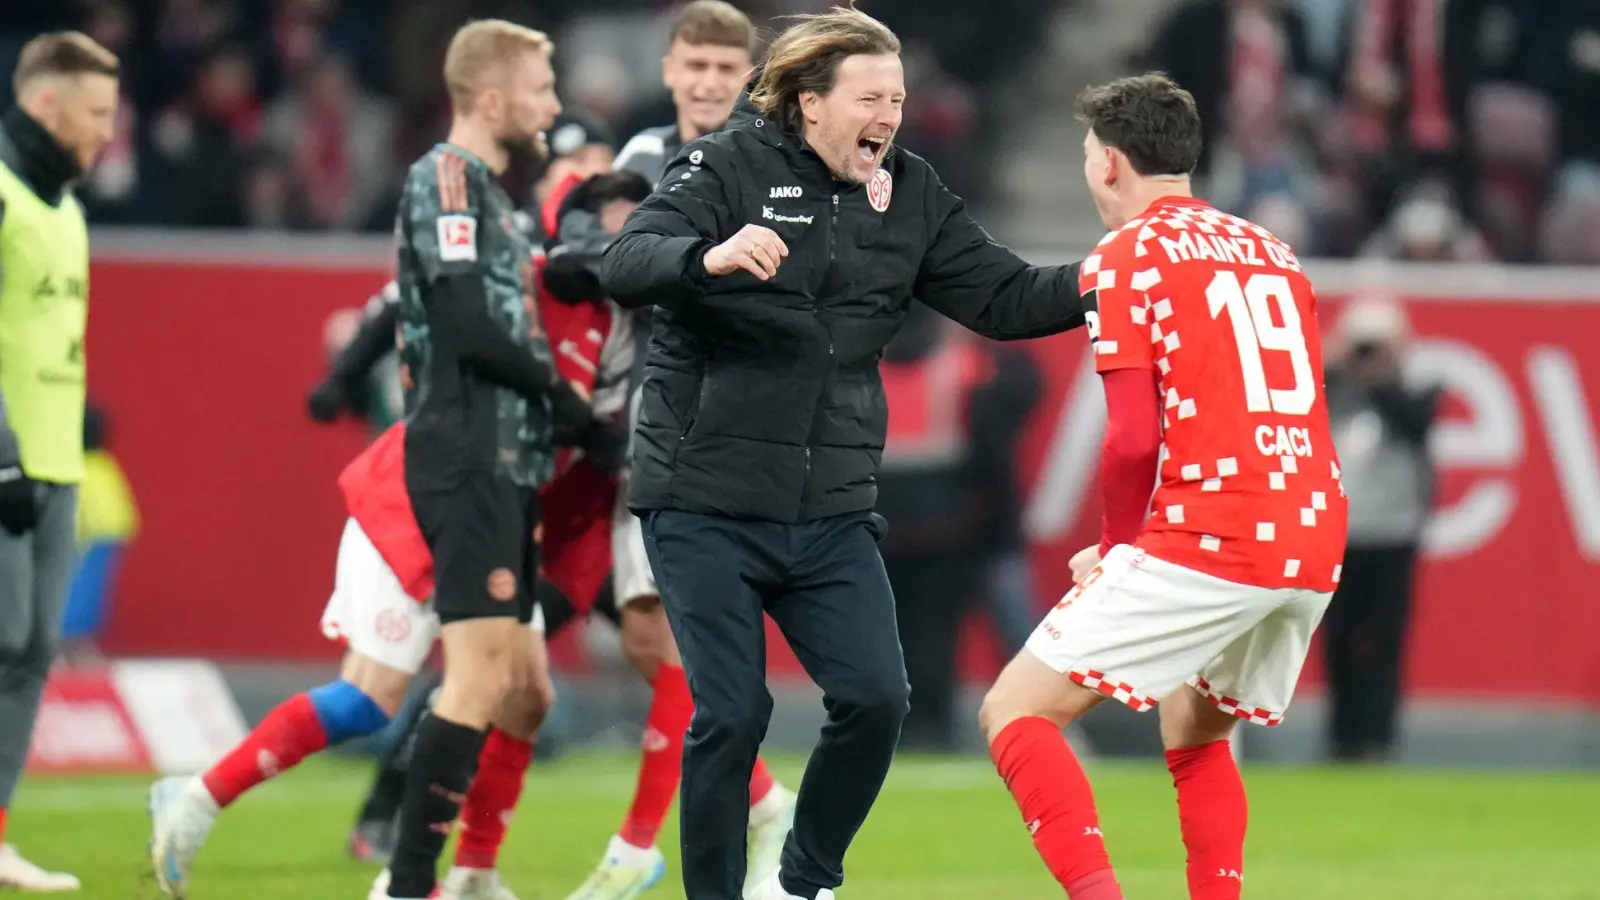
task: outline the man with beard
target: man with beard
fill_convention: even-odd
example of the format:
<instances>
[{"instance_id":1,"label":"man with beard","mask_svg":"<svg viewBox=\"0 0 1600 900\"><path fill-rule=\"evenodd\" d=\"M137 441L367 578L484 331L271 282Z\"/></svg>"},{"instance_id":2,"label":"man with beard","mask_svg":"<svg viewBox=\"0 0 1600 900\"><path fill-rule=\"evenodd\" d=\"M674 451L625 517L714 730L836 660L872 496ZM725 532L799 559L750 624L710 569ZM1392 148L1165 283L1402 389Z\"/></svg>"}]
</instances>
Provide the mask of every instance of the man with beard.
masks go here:
<instances>
[{"instance_id":1,"label":"man with beard","mask_svg":"<svg viewBox=\"0 0 1600 900\"><path fill-rule=\"evenodd\" d=\"M531 669L529 631L538 561L538 488L551 477L562 429L589 424L589 407L558 374L533 305L531 248L513 220L514 204L496 180L517 153L544 153L542 134L561 110L554 88L550 40L540 32L499 20L482 20L463 26L452 39L443 69L455 116L447 141L425 154L409 171L397 220L401 372L406 401L405 480L415 517L433 558L445 673L439 695L417 731L392 860L388 896L426 899L436 888L436 863L470 785L490 724L519 735L528 729L501 720L514 715Z\"/></svg>"},{"instance_id":2,"label":"man with beard","mask_svg":"<svg viewBox=\"0 0 1600 900\"><path fill-rule=\"evenodd\" d=\"M974 331L1003 340L1056 334L1086 323L1077 288L1078 266L1034 267L993 241L923 159L893 145L906 95L899 41L889 29L858 10L803 16L772 44L763 67L724 130L685 144L604 257L602 279L613 300L626 307L657 306L642 388L628 492L696 706L684 750L681 802L684 884L689 900L824 900L842 883L844 854L883 786L909 695L892 595L875 542L886 526L872 511L887 422L878 360L915 299ZM748 783L773 705L766 686L764 611L773 617L824 695L829 718L805 775L779 871L753 873L762 881L745 893Z\"/></svg>"}]
</instances>

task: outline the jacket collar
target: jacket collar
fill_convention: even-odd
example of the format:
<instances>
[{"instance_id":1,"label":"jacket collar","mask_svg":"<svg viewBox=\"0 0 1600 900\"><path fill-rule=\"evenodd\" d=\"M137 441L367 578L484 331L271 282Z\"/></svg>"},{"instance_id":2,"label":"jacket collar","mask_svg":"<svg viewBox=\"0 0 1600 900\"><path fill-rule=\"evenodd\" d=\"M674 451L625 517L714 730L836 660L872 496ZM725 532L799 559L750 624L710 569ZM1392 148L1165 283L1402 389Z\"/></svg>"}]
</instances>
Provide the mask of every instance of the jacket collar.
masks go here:
<instances>
[{"instance_id":1,"label":"jacket collar","mask_svg":"<svg viewBox=\"0 0 1600 900\"><path fill-rule=\"evenodd\" d=\"M53 206L59 204L67 188L85 173L76 160L50 133L46 128L16 105L0 116L0 159L10 168L44 201Z\"/></svg>"}]
</instances>

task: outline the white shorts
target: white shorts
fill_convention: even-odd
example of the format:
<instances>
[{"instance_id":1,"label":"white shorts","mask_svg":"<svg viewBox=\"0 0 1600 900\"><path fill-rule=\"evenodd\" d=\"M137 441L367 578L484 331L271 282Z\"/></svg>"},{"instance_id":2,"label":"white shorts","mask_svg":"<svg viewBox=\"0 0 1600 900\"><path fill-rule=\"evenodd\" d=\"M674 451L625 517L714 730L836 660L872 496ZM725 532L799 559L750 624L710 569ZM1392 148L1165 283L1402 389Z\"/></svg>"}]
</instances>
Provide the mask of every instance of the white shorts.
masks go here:
<instances>
[{"instance_id":1,"label":"white shorts","mask_svg":"<svg viewBox=\"0 0 1600 900\"><path fill-rule=\"evenodd\" d=\"M412 598L354 518L347 520L338 551L335 586L320 623L323 634L329 639L345 644L349 649L389 667L411 675L419 673L440 634L440 622L431 602L421 603ZM544 632L543 611L536 604L529 627Z\"/></svg>"},{"instance_id":2,"label":"white shorts","mask_svg":"<svg viewBox=\"0 0 1600 900\"><path fill-rule=\"evenodd\" d=\"M616 602L619 610L639 600L658 596L658 588L646 555L641 520L626 506L626 484L619 488L612 529L613 581Z\"/></svg>"},{"instance_id":3,"label":"white shorts","mask_svg":"<svg viewBox=\"0 0 1600 900\"><path fill-rule=\"evenodd\" d=\"M1288 707L1315 630L1333 595L1299 588L1269 589L1231 582L1160 560L1128 545L1112 547L1097 573L1069 592L1047 616L1025 645L1033 655L1070 679L1144 712L1185 683L1195 687L1222 711L1262 725L1278 725Z\"/></svg>"}]
</instances>

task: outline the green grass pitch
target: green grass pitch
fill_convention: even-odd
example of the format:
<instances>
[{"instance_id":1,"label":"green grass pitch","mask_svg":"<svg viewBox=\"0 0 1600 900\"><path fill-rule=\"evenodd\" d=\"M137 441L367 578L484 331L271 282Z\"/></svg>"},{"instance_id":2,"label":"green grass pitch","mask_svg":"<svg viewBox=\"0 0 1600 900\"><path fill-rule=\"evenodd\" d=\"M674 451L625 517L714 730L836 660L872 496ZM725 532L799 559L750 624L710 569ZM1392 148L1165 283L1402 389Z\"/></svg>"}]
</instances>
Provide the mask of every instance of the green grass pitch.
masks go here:
<instances>
[{"instance_id":1,"label":"green grass pitch","mask_svg":"<svg viewBox=\"0 0 1600 900\"><path fill-rule=\"evenodd\" d=\"M1600 896L1600 773L1521 774L1395 769L1298 769L1246 766L1252 811L1244 896L1258 900L1594 900ZM841 900L1006 900L1063 896L1047 876L1002 785L984 760L912 758L898 761L877 807L853 846ZM347 860L342 842L372 769L357 761L314 761L246 797L224 815L196 866L189 895L195 900L363 899L374 870ZM120 778L37 779L26 781L14 804L8 837L35 861L79 874L89 900L142 900L159 896L147 871L143 781ZM585 755L535 767L502 859L502 870L523 900L561 900L587 874L621 816L632 787L634 758L623 755ZM1172 788L1164 768L1153 762L1091 764L1109 847L1129 900L1182 900L1186 897ZM661 840L673 868L650 900L680 900L674 816ZM792 785L798 781L801 759L776 759L774 769Z\"/></svg>"}]
</instances>

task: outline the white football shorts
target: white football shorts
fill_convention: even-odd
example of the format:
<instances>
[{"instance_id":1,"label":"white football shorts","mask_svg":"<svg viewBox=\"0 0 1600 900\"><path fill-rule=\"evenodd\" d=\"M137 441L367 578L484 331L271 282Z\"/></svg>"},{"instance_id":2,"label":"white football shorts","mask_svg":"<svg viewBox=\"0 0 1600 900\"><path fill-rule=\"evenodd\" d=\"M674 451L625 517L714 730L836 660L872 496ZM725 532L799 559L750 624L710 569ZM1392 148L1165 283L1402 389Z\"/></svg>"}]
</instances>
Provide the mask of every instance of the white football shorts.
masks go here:
<instances>
[{"instance_id":1,"label":"white football shorts","mask_svg":"<svg viewBox=\"0 0 1600 900\"><path fill-rule=\"evenodd\" d=\"M626 502L626 484L619 489L613 520L612 540L614 590L618 610L646 598L654 598L660 594L646 555L641 520L630 511Z\"/></svg>"},{"instance_id":2,"label":"white football shorts","mask_svg":"<svg viewBox=\"0 0 1600 900\"><path fill-rule=\"evenodd\" d=\"M1299 588L1270 589L1235 583L1164 561L1126 544L1113 547L1098 568L1051 610L1025 645L1033 655L1073 681L1143 712L1183 684L1192 685L1222 711L1261 725L1279 725L1290 702L1315 631L1333 595Z\"/></svg>"},{"instance_id":3,"label":"white football shorts","mask_svg":"<svg viewBox=\"0 0 1600 900\"><path fill-rule=\"evenodd\" d=\"M419 673L440 634L440 622L431 602L419 602L411 597L357 522L348 518L337 555L335 586L320 622L323 635L381 664L411 675ZM542 609L536 605L529 626L542 634L545 625Z\"/></svg>"}]
</instances>

